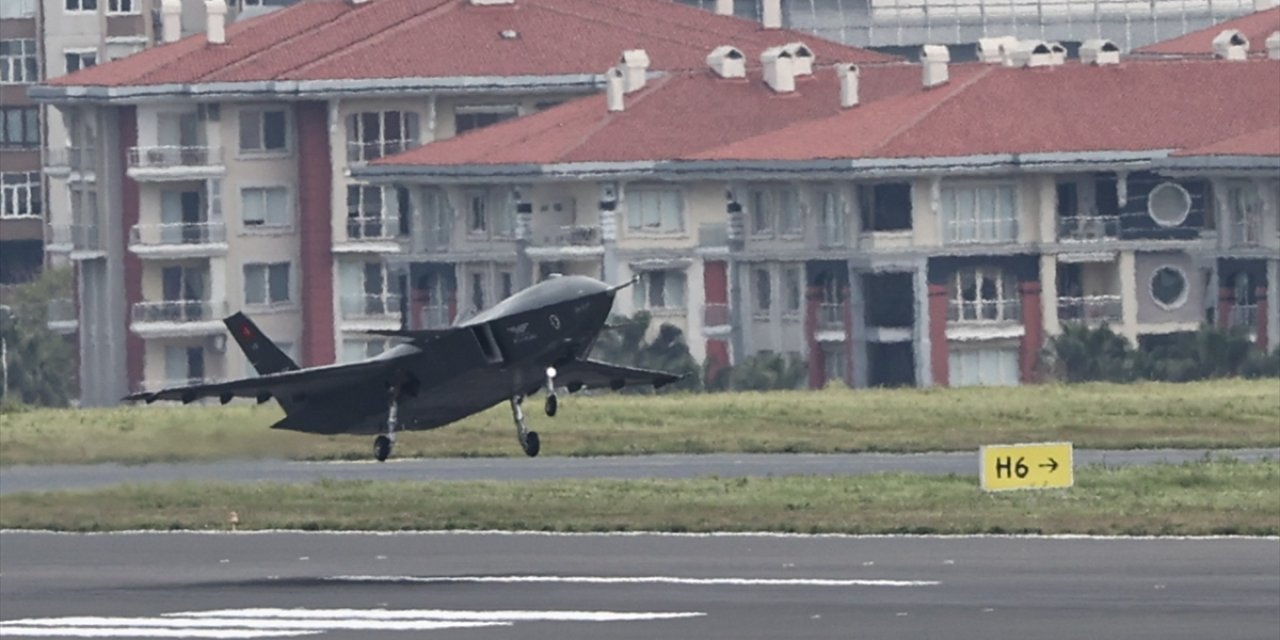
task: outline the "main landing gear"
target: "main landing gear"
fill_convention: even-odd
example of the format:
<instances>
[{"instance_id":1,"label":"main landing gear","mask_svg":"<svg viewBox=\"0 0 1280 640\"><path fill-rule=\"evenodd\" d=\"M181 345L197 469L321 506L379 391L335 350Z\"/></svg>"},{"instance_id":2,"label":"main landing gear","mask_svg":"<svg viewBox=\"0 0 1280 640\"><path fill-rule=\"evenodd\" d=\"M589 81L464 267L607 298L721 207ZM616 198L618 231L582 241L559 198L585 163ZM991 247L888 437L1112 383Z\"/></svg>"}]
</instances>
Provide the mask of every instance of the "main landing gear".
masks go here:
<instances>
[{"instance_id":1,"label":"main landing gear","mask_svg":"<svg viewBox=\"0 0 1280 640\"><path fill-rule=\"evenodd\" d=\"M399 388L395 385L391 385L388 390L388 415L385 435L380 435L375 438L373 447L375 459L379 462L384 462L389 456L394 445L398 423L398 406Z\"/></svg>"},{"instance_id":2,"label":"main landing gear","mask_svg":"<svg viewBox=\"0 0 1280 640\"><path fill-rule=\"evenodd\" d=\"M523 395L516 395L511 398L510 402L517 431L517 436L523 450L530 457L536 457L540 450L540 441L537 432L529 431L526 426L524 420L524 415L521 406L523 399Z\"/></svg>"}]
</instances>

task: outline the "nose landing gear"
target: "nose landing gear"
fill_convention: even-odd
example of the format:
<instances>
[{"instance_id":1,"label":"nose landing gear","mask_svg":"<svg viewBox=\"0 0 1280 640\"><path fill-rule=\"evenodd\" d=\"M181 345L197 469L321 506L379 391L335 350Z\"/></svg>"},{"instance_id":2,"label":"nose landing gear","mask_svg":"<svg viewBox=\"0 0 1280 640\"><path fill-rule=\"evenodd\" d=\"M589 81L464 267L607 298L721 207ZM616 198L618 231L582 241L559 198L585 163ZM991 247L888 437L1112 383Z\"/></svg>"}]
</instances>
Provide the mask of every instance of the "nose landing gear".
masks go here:
<instances>
[{"instance_id":1,"label":"nose landing gear","mask_svg":"<svg viewBox=\"0 0 1280 640\"><path fill-rule=\"evenodd\" d=\"M545 412L548 417L554 417L558 409L558 398L555 389L555 378L557 373L555 367L548 367L546 371L546 381L545 386L547 395L544 408Z\"/></svg>"},{"instance_id":2,"label":"nose landing gear","mask_svg":"<svg viewBox=\"0 0 1280 640\"><path fill-rule=\"evenodd\" d=\"M388 390L388 414L385 435L380 435L375 438L373 449L375 459L379 462L384 462L390 455L395 441L396 431L398 427L398 406L399 388L395 385L391 385Z\"/></svg>"}]
</instances>

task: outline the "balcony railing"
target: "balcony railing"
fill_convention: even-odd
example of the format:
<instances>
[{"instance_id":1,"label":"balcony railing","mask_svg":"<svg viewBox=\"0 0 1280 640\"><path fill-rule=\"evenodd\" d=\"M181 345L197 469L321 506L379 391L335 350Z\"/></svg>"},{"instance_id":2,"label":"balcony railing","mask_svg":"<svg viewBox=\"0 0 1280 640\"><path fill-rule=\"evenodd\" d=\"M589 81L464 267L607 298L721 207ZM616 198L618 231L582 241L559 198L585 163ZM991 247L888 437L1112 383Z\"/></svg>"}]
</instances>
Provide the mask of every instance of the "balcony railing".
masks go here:
<instances>
[{"instance_id":1,"label":"balcony railing","mask_svg":"<svg viewBox=\"0 0 1280 640\"><path fill-rule=\"evenodd\" d=\"M198 300L172 300L168 301L134 303L131 310L131 323L179 323L216 321L224 315L226 304L222 301Z\"/></svg>"},{"instance_id":2,"label":"balcony railing","mask_svg":"<svg viewBox=\"0 0 1280 640\"><path fill-rule=\"evenodd\" d=\"M564 225L549 233L542 233L538 235L539 245L552 247L597 246L601 244L601 230L600 226L582 225Z\"/></svg>"},{"instance_id":3,"label":"balcony railing","mask_svg":"<svg viewBox=\"0 0 1280 640\"><path fill-rule=\"evenodd\" d=\"M225 225L221 222L204 222L202 223L141 224L131 227L129 245L136 246L200 245L226 242Z\"/></svg>"},{"instance_id":4,"label":"balcony railing","mask_svg":"<svg viewBox=\"0 0 1280 640\"><path fill-rule=\"evenodd\" d=\"M984 323L1021 322L1021 304L1019 299L1006 299L1002 300L979 300L951 301L948 310L948 321L955 323Z\"/></svg>"},{"instance_id":5,"label":"balcony railing","mask_svg":"<svg viewBox=\"0 0 1280 640\"><path fill-rule=\"evenodd\" d=\"M367 142L353 141L347 141L347 162L364 162L396 154L418 146L417 142L413 140L394 140L379 140Z\"/></svg>"},{"instance_id":6,"label":"balcony railing","mask_svg":"<svg viewBox=\"0 0 1280 640\"><path fill-rule=\"evenodd\" d=\"M1122 298L1118 295L1097 295L1080 297L1059 297L1058 302L1058 316L1060 322L1078 322L1093 326L1105 323L1114 325L1122 322Z\"/></svg>"},{"instance_id":7,"label":"balcony railing","mask_svg":"<svg viewBox=\"0 0 1280 640\"><path fill-rule=\"evenodd\" d=\"M818 305L818 314L817 323L819 330L824 330L829 331L838 330L842 331L845 327L843 309L843 304L836 302L823 302Z\"/></svg>"},{"instance_id":8,"label":"balcony railing","mask_svg":"<svg viewBox=\"0 0 1280 640\"><path fill-rule=\"evenodd\" d=\"M715 326L725 326L731 324L729 304L724 303L708 303L703 306L703 325L708 327Z\"/></svg>"},{"instance_id":9,"label":"balcony railing","mask_svg":"<svg viewBox=\"0 0 1280 640\"><path fill-rule=\"evenodd\" d=\"M974 220L948 220L945 224L944 243L949 244L1012 242L1017 241L1017 217L1005 217Z\"/></svg>"},{"instance_id":10,"label":"balcony railing","mask_svg":"<svg viewBox=\"0 0 1280 640\"><path fill-rule=\"evenodd\" d=\"M1253 215L1234 220L1231 224L1230 231L1230 241L1233 246L1256 246L1260 244L1262 236L1262 220L1260 216Z\"/></svg>"},{"instance_id":11,"label":"balcony railing","mask_svg":"<svg viewBox=\"0 0 1280 640\"><path fill-rule=\"evenodd\" d=\"M1072 216L1059 218L1058 229L1058 236L1060 241L1088 242L1119 238L1121 225L1119 216Z\"/></svg>"},{"instance_id":12,"label":"balcony railing","mask_svg":"<svg viewBox=\"0 0 1280 640\"><path fill-rule=\"evenodd\" d=\"M401 296L397 294L365 294L342 296L341 301L342 318L346 320L399 318L401 308Z\"/></svg>"},{"instance_id":13,"label":"balcony railing","mask_svg":"<svg viewBox=\"0 0 1280 640\"><path fill-rule=\"evenodd\" d=\"M702 247L724 247L728 245L729 231L728 223L705 223L698 226L698 245Z\"/></svg>"},{"instance_id":14,"label":"balcony railing","mask_svg":"<svg viewBox=\"0 0 1280 640\"><path fill-rule=\"evenodd\" d=\"M393 216L384 217L379 216L373 217L348 217L347 222L347 239L352 240L383 240L394 239L399 235L400 227L399 217Z\"/></svg>"},{"instance_id":15,"label":"balcony railing","mask_svg":"<svg viewBox=\"0 0 1280 640\"><path fill-rule=\"evenodd\" d=\"M1258 313L1258 306L1255 304L1237 304L1230 307L1230 326L1242 328L1248 330L1252 330L1257 327Z\"/></svg>"},{"instance_id":16,"label":"balcony railing","mask_svg":"<svg viewBox=\"0 0 1280 640\"><path fill-rule=\"evenodd\" d=\"M129 149L129 169L165 169L181 167L207 167L222 164L221 149L204 146L151 146L147 147L134 147Z\"/></svg>"},{"instance_id":17,"label":"balcony railing","mask_svg":"<svg viewBox=\"0 0 1280 640\"><path fill-rule=\"evenodd\" d=\"M424 306L420 311L419 316L419 329L438 329L447 328L451 326L450 314L447 306L441 305Z\"/></svg>"}]
</instances>

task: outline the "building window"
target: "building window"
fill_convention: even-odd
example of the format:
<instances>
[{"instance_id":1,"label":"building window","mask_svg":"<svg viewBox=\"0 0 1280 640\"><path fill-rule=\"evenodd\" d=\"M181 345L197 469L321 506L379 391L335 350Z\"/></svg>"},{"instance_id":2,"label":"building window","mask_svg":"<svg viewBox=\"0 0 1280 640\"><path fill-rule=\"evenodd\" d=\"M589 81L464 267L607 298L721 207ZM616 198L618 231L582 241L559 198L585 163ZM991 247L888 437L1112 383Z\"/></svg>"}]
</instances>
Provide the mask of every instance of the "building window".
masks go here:
<instances>
[{"instance_id":1,"label":"building window","mask_svg":"<svg viewBox=\"0 0 1280 640\"><path fill-rule=\"evenodd\" d=\"M773 187L750 189L748 197L748 204L751 223L751 234L756 235L771 235L776 232L785 235L794 235L802 233L803 227L796 192L791 187Z\"/></svg>"},{"instance_id":2,"label":"building window","mask_svg":"<svg viewBox=\"0 0 1280 640\"><path fill-rule=\"evenodd\" d=\"M772 286L771 275L768 269L764 268L757 268L753 270L753 296L755 303L754 307L756 312L761 315L767 315L772 306Z\"/></svg>"},{"instance_id":3,"label":"building window","mask_svg":"<svg viewBox=\"0 0 1280 640\"><path fill-rule=\"evenodd\" d=\"M348 162L366 161L397 153L418 145L418 115L412 112L392 111L353 113L346 120L348 155Z\"/></svg>"},{"instance_id":4,"label":"building window","mask_svg":"<svg viewBox=\"0 0 1280 640\"><path fill-rule=\"evenodd\" d=\"M473 235L490 235L494 237L514 237L515 219L514 210L507 191L499 189L469 191L464 195L467 208L468 232Z\"/></svg>"},{"instance_id":5,"label":"building window","mask_svg":"<svg viewBox=\"0 0 1280 640\"><path fill-rule=\"evenodd\" d=\"M1264 204L1258 190L1253 184L1246 182L1228 183L1227 194L1230 239L1233 245L1258 245L1261 241Z\"/></svg>"},{"instance_id":6,"label":"building window","mask_svg":"<svg viewBox=\"0 0 1280 640\"><path fill-rule=\"evenodd\" d=\"M64 52L66 73L72 73L87 68L95 66L97 62L97 54L96 50L75 50Z\"/></svg>"},{"instance_id":7,"label":"building window","mask_svg":"<svg viewBox=\"0 0 1280 640\"><path fill-rule=\"evenodd\" d=\"M485 127L510 119L515 118L518 114L518 107L514 105L459 105L455 111L455 129L456 135L460 135L468 131Z\"/></svg>"},{"instance_id":8,"label":"building window","mask_svg":"<svg viewBox=\"0 0 1280 640\"><path fill-rule=\"evenodd\" d=\"M796 314L801 310L803 297L803 283L802 270L798 267L788 267L783 270L783 283L785 298L785 306L784 311L788 314Z\"/></svg>"},{"instance_id":9,"label":"building window","mask_svg":"<svg viewBox=\"0 0 1280 640\"><path fill-rule=\"evenodd\" d=\"M0 214L5 218L39 217L43 214L41 180L41 174L37 172L0 173L0 184L3 190L3 207Z\"/></svg>"},{"instance_id":10,"label":"building window","mask_svg":"<svg viewBox=\"0 0 1280 640\"><path fill-rule=\"evenodd\" d=\"M685 309L685 275L684 271L668 270L659 270L643 272L633 291L633 302L636 310Z\"/></svg>"},{"instance_id":11,"label":"building window","mask_svg":"<svg viewBox=\"0 0 1280 640\"><path fill-rule=\"evenodd\" d=\"M911 230L912 226L911 184L903 182L862 185L858 186L858 193L862 227L863 232L885 232Z\"/></svg>"},{"instance_id":12,"label":"building window","mask_svg":"<svg viewBox=\"0 0 1280 640\"><path fill-rule=\"evenodd\" d=\"M1169 265L1158 268L1154 271L1150 282L1150 294L1157 305L1166 310L1176 309L1184 305L1187 301L1188 287L1186 275L1179 267Z\"/></svg>"},{"instance_id":13,"label":"building window","mask_svg":"<svg viewBox=\"0 0 1280 640\"><path fill-rule=\"evenodd\" d=\"M949 384L954 387L975 386L1016 386L1019 380L1018 349L1000 348L1002 349L954 349L950 351L948 359L949 373Z\"/></svg>"},{"instance_id":14,"label":"building window","mask_svg":"<svg viewBox=\"0 0 1280 640\"><path fill-rule=\"evenodd\" d=\"M107 11L108 14L134 14L139 12L139 6L140 0L108 0Z\"/></svg>"},{"instance_id":15,"label":"building window","mask_svg":"<svg viewBox=\"0 0 1280 640\"><path fill-rule=\"evenodd\" d=\"M292 219L288 200L288 188L282 187L253 187L241 189L241 213L243 224L247 227L287 227L291 225Z\"/></svg>"},{"instance_id":16,"label":"building window","mask_svg":"<svg viewBox=\"0 0 1280 640\"><path fill-rule=\"evenodd\" d=\"M375 339L373 340L344 340L342 355L344 363L348 363L357 362L380 355L390 347L389 342L384 339L381 340Z\"/></svg>"},{"instance_id":17,"label":"building window","mask_svg":"<svg viewBox=\"0 0 1280 640\"><path fill-rule=\"evenodd\" d=\"M286 304L290 301L290 263L284 262L267 264L245 264L244 269L244 282L245 304L264 306Z\"/></svg>"},{"instance_id":18,"label":"building window","mask_svg":"<svg viewBox=\"0 0 1280 640\"><path fill-rule=\"evenodd\" d=\"M1191 196L1185 188L1175 182L1165 182L1156 186L1148 195L1147 206L1148 213L1152 220L1162 227L1175 227L1180 225L1187 219L1192 203Z\"/></svg>"},{"instance_id":19,"label":"building window","mask_svg":"<svg viewBox=\"0 0 1280 640\"><path fill-rule=\"evenodd\" d=\"M820 215L818 223L819 244L824 247L835 247L844 246L846 237L844 203L838 190L832 189L822 189L818 195L818 200Z\"/></svg>"},{"instance_id":20,"label":"building window","mask_svg":"<svg viewBox=\"0 0 1280 640\"><path fill-rule=\"evenodd\" d=\"M949 320L957 322L1021 322L1021 310L1016 277L997 268L979 267L958 270L955 274L949 292L950 301Z\"/></svg>"},{"instance_id":21,"label":"building window","mask_svg":"<svg viewBox=\"0 0 1280 640\"><path fill-rule=\"evenodd\" d=\"M65 0L65 10L68 12L87 12L96 11L98 6L97 0Z\"/></svg>"},{"instance_id":22,"label":"building window","mask_svg":"<svg viewBox=\"0 0 1280 640\"><path fill-rule=\"evenodd\" d=\"M1017 219L1015 191L1013 185L988 185L967 187L943 187L940 192L940 209L945 243L1009 242L1017 240Z\"/></svg>"},{"instance_id":23,"label":"building window","mask_svg":"<svg viewBox=\"0 0 1280 640\"><path fill-rule=\"evenodd\" d=\"M511 272L504 271L499 273L500 287L500 292L503 300L514 294L513 275Z\"/></svg>"},{"instance_id":24,"label":"building window","mask_svg":"<svg viewBox=\"0 0 1280 640\"><path fill-rule=\"evenodd\" d=\"M36 0L6 0L0 3L0 19L23 19L35 17Z\"/></svg>"},{"instance_id":25,"label":"building window","mask_svg":"<svg viewBox=\"0 0 1280 640\"><path fill-rule=\"evenodd\" d=\"M626 193L626 213L628 229L637 232L676 233L684 231L683 206L681 190L652 187L629 188Z\"/></svg>"},{"instance_id":26,"label":"building window","mask_svg":"<svg viewBox=\"0 0 1280 640\"><path fill-rule=\"evenodd\" d=\"M0 83L15 84L23 84L34 83L39 80L39 68L36 41L32 39L14 39L10 40L0 40Z\"/></svg>"},{"instance_id":27,"label":"building window","mask_svg":"<svg viewBox=\"0 0 1280 640\"><path fill-rule=\"evenodd\" d=\"M39 111L38 107L5 107L0 110L0 146L7 147L24 147L29 148L40 147L40 132Z\"/></svg>"},{"instance_id":28,"label":"building window","mask_svg":"<svg viewBox=\"0 0 1280 640\"><path fill-rule=\"evenodd\" d=\"M258 153L274 153L288 151L288 140L287 129L288 121L286 109L242 109L239 115L239 144L241 152Z\"/></svg>"}]
</instances>

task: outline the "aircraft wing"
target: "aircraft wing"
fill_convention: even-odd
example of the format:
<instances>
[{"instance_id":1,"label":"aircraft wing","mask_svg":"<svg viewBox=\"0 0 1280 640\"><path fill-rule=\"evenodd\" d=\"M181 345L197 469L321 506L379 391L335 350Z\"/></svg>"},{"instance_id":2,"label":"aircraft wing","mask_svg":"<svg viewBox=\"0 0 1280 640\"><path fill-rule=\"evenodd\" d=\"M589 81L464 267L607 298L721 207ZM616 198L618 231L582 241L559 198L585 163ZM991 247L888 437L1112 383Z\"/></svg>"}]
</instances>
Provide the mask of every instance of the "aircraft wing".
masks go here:
<instances>
[{"instance_id":1,"label":"aircraft wing","mask_svg":"<svg viewBox=\"0 0 1280 640\"><path fill-rule=\"evenodd\" d=\"M665 372L615 365L588 359L569 362L557 368L557 383L573 390L575 386L584 386L590 388L606 388L617 390L625 386L651 385L656 389L678 380L682 377Z\"/></svg>"},{"instance_id":2,"label":"aircraft wing","mask_svg":"<svg viewBox=\"0 0 1280 640\"><path fill-rule=\"evenodd\" d=\"M323 393L328 390L354 385L392 366L393 361L383 359L305 369L215 383L201 384L135 393L123 398L132 401L143 400L149 404L158 400L178 400L186 404L203 397L218 397L224 405L234 397L248 397L264 402L274 396L287 401L302 395Z\"/></svg>"}]
</instances>

